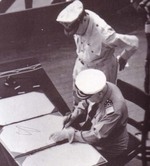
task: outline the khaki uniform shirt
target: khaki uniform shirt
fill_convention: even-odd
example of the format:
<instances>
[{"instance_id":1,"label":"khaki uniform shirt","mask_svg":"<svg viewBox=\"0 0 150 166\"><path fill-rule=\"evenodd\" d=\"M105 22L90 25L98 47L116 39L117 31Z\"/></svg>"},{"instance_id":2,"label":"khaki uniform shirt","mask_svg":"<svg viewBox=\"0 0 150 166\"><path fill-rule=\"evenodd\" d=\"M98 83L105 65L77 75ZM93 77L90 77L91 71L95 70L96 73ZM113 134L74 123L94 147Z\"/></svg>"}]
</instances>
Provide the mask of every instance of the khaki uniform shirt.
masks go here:
<instances>
[{"instance_id":1,"label":"khaki uniform shirt","mask_svg":"<svg viewBox=\"0 0 150 166\"><path fill-rule=\"evenodd\" d=\"M89 130L85 131L80 131L73 128L68 129L68 138L70 142L83 142L94 145L98 150L101 150L111 156L115 156L118 155L127 149L128 140L128 136L126 127L127 123L128 113L124 98L123 97L118 87L111 83L107 83L108 85L107 91L104 97L102 102L99 103L99 106L92 120L91 119L92 124L91 128ZM77 117L82 111L86 111L84 109L84 103L82 100L78 105L78 109L77 110L77 106L73 113L74 115L77 114ZM106 109L104 103L107 101L105 100L109 100L113 102L111 109ZM89 104L88 109L88 113L92 107L90 107L94 104L92 102L91 104L90 99L87 101Z\"/></svg>"}]
</instances>

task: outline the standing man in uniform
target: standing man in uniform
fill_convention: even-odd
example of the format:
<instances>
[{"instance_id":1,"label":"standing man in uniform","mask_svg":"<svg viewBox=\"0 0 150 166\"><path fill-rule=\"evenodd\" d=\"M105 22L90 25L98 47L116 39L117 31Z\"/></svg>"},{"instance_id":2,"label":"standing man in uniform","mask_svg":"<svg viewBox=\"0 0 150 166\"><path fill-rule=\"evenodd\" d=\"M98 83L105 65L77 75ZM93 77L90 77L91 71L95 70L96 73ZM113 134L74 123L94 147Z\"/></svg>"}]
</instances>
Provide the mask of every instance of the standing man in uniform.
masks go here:
<instances>
[{"instance_id":1,"label":"standing man in uniform","mask_svg":"<svg viewBox=\"0 0 150 166\"><path fill-rule=\"evenodd\" d=\"M136 51L138 47L138 38L133 35L125 35L116 33L112 27L110 26L101 18L95 13L89 10L85 10L83 5L81 1L76 0L70 4L64 9L60 13L57 18L56 21L63 25L64 29L64 33L68 36L73 36L75 41L76 47L77 58L75 64L73 72L73 79L75 79L79 72L88 68L93 68L101 70L104 72L107 78L107 81L114 83L116 82L118 67L118 63L119 61L119 70L123 70L128 60ZM118 60L114 55L114 53L116 48L121 48L122 50L119 56Z\"/></svg>"},{"instance_id":2,"label":"standing man in uniform","mask_svg":"<svg viewBox=\"0 0 150 166\"><path fill-rule=\"evenodd\" d=\"M106 81L106 76L102 71L95 69L87 69L80 72L77 76L75 80L76 93L77 97L81 100L75 108L69 115L64 117L64 129L51 135L50 138L57 142L67 139L70 143L74 142L78 142L87 143L92 145L110 162L116 162L115 158L121 155L126 151L128 143L128 135L126 126L127 124L128 113L126 104L124 99L118 87L114 84ZM117 163L113 164L110 166L117 166ZM70 126L75 126L74 128Z\"/></svg>"}]
</instances>

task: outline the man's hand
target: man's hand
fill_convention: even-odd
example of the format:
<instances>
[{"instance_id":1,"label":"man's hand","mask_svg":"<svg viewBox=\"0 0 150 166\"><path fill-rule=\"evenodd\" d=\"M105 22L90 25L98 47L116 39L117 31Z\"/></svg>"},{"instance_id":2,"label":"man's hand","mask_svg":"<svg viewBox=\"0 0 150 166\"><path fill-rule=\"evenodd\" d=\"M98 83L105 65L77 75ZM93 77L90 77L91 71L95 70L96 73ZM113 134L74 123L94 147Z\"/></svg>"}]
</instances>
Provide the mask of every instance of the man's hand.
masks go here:
<instances>
[{"instance_id":1,"label":"man's hand","mask_svg":"<svg viewBox=\"0 0 150 166\"><path fill-rule=\"evenodd\" d=\"M54 133L50 135L49 139L51 139L56 142L58 142L68 139L67 131L66 130L62 130L62 131Z\"/></svg>"},{"instance_id":2,"label":"man's hand","mask_svg":"<svg viewBox=\"0 0 150 166\"><path fill-rule=\"evenodd\" d=\"M70 127L73 122L74 122L75 118L72 113L71 115L70 113L70 115L64 117L63 124L64 127L66 128Z\"/></svg>"},{"instance_id":3,"label":"man's hand","mask_svg":"<svg viewBox=\"0 0 150 166\"><path fill-rule=\"evenodd\" d=\"M123 70L124 69L127 62L126 60L121 57L120 56L118 62L119 60L119 71Z\"/></svg>"}]
</instances>

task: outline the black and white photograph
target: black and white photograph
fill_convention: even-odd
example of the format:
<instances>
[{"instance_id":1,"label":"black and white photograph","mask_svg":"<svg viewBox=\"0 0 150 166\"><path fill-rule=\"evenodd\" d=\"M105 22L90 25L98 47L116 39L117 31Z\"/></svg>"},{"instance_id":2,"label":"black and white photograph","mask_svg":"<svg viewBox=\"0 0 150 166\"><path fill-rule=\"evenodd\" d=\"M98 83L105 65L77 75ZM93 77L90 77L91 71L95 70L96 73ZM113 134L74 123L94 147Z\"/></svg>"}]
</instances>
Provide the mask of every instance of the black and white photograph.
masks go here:
<instances>
[{"instance_id":1,"label":"black and white photograph","mask_svg":"<svg viewBox=\"0 0 150 166\"><path fill-rule=\"evenodd\" d=\"M0 0L0 166L150 166L150 0Z\"/></svg>"}]
</instances>

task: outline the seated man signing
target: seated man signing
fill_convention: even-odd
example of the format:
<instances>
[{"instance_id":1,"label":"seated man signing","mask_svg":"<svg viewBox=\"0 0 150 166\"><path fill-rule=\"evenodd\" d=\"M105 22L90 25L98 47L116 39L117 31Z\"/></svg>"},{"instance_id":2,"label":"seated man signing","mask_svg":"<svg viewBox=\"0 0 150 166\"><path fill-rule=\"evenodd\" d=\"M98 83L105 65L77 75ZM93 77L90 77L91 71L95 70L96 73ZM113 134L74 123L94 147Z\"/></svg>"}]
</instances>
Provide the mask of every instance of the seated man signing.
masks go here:
<instances>
[{"instance_id":1,"label":"seated man signing","mask_svg":"<svg viewBox=\"0 0 150 166\"><path fill-rule=\"evenodd\" d=\"M128 113L126 104L124 99L120 91L117 86L111 83L106 81L106 77L102 71L95 69L87 69L80 72L77 76L75 82L76 92L76 96L79 100L73 111L68 115L64 117L64 128L62 131L52 134L50 138L57 142L66 139L71 143L74 142L78 142L87 143L92 145L109 161L114 158L120 155L126 151L128 143L128 135L126 127L127 123Z\"/></svg>"}]
</instances>

